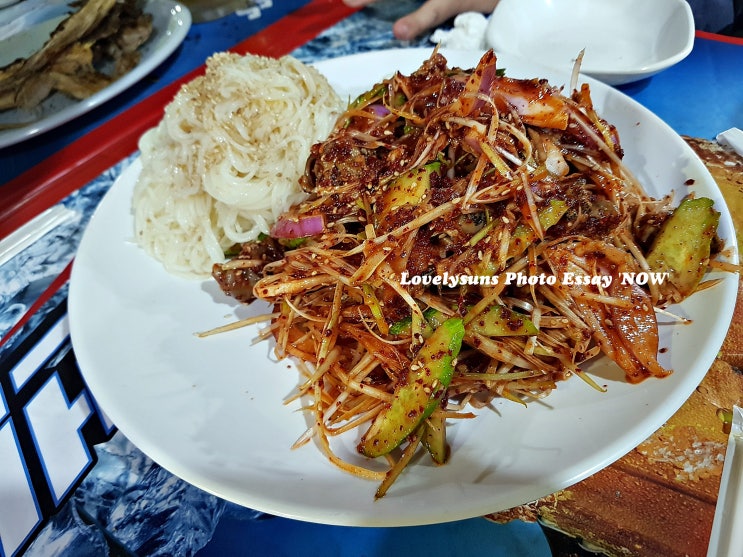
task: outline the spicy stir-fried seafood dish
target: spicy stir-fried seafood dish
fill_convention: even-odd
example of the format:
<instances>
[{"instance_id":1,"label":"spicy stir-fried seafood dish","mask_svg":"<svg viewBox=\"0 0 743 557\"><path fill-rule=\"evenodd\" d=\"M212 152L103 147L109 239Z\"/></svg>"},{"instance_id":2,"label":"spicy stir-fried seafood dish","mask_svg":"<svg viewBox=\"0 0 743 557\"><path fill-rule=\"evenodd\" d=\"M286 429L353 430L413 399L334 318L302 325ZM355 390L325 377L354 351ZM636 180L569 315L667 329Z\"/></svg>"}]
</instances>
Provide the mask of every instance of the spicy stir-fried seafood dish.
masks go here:
<instances>
[{"instance_id":1,"label":"spicy stir-fried seafood dish","mask_svg":"<svg viewBox=\"0 0 743 557\"><path fill-rule=\"evenodd\" d=\"M315 438L338 466L357 475L382 481L376 496L381 496L422 445L437 464L447 461L446 421L473 417L472 411L499 396L521 404L547 396L560 382L576 375L601 390L579 367L602 353L617 364L632 384L672 373L657 361L659 347L656 311L711 284L702 280L720 246L715 233L719 216L709 199L690 197L675 205L670 198L652 199L622 163L623 152L617 130L594 111L588 84L566 93L541 79L513 79L497 69L495 54L487 52L473 71L450 67L437 50L415 73L387 78L350 103L327 140L313 145L301 183L307 197L281 216L267 235L241 245L239 254L214 266L213 275L224 291L246 303L258 298L274 304L266 336L275 339L277 356L294 358L305 377L296 396L309 397L314 423L297 445ZM331 452L330 437L352 430L359 431L358 452L369 457L387 457L390 467L384 473L343 461Z\"/></svg>"}]
</instances>

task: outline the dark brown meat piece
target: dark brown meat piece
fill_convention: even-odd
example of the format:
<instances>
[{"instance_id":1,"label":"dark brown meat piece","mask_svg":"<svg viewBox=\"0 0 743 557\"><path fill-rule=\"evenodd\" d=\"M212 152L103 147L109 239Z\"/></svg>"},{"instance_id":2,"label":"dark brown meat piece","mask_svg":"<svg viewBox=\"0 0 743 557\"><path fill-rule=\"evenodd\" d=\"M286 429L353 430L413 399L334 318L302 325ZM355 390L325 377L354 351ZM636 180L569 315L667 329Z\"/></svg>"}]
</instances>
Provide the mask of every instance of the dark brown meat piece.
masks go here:
<instances>
[{"instance_id":1,"label":"dark brown meat piece","mask_svg":"<svg viewBox=\"0 0 743 557\"><path fill-rule=\"evenodd\" d=\"M275 238L268 237L262 240L242 244L240 255L226 262L213 265L212 275L224 293L243 303L249 303L256 299L253 290L255 283L263 277L264 268L267 264L283 258L284 249Z\"/></svg>"}]
</instances>

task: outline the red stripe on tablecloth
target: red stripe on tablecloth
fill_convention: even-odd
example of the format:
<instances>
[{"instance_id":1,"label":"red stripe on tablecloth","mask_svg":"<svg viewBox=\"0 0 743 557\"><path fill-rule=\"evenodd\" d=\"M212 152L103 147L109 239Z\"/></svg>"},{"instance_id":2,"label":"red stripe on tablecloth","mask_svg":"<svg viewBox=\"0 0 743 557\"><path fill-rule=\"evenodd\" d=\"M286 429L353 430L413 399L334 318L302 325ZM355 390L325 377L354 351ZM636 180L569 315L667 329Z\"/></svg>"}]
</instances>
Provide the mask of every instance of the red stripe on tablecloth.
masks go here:
<instances>
[{"instance_id":1,"label":"red stripe on tablecloth","mask_svg":"<svg viewBox=\"0 0 743 557\"><path fill-rule=\"evenodd\" d=\"M18 332L41 307L52 298L69 279L71 273L72 263L70 262L65 268L27 310L21 318L0 340L0 348Z\"/></svg>"},{"instance_id":2,"label":"red stripe on tablecloth","mask_svg":"<svg viewBox=\"0 0 743 557\"><path fill-rule=\"evenodd\" d=\"M237 45L233 50L242 54L247 53L259 54L275 57L285 54L301 46L317 36L320 32L355 12L359 8L349 8L338 0L314 0L308 4L284 17L264 32L256 34Z\"/></svg>"},{"instance_id":3,"label":"red stripe on tablecloth","mask_svg":"<svg viewBox=\"0 0 743 557\"><path fill-rule=\"evenodd\" d=\"M703 31L695 31L695 37L711 40L733 44L739 45L743 45L743 37L738 37L723 35L721 34Z\"/></svg>"},{"instance_id":4,"label":"red stripe on tablecloth","mask_svg":"<svg viewBox=\"0 0 743 557\"><path fill-rule=\"evenodd\" d=\"M205 71L202 66L162 89L148 98L110 120L4 185L0 190L0 239L6 236L45 210L63 199L136 150L139 137L148 129L156 125L162 117L164 107L170 102L183 83L189 81ZM233 52L258 54L275 57L287 54L315 37L324 30L356 11L335 0L314 0L231 48Z\"/></svg>"}]
</instances>

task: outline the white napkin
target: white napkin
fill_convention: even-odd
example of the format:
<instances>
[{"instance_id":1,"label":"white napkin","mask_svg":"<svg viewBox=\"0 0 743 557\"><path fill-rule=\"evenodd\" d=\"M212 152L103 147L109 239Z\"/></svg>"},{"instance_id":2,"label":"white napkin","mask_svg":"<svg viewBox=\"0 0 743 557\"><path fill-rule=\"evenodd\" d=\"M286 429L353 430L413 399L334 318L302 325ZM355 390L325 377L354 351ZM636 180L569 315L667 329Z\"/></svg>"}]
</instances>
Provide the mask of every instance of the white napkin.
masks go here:
<instances>
[{"instance_id":1,"label":"white napkin","mask_svg":"<svg viewBox=\"0 0 743 557\"><path fill-rule=\"evenodd\" d=\"M716 137L717 141L722 145L727 146L736 151L739 155L743 156L743 131L738 128L732 128L720 133Z\"/></svg>"},{"instance_id":2,"label":"white napkin","mask_svg":"<svg viewBox=\"0 0 743 557\"><path fill-rule=\"evenodd\" d=\"M432 42L437 43L446 48L468 50L484 50L487 48L485 35L488 23L488 19L485 15L475 12L463 12L454 19L454 27L450 30L439 29L435 30L430 39Z\"/></svg>"}]
</instances>

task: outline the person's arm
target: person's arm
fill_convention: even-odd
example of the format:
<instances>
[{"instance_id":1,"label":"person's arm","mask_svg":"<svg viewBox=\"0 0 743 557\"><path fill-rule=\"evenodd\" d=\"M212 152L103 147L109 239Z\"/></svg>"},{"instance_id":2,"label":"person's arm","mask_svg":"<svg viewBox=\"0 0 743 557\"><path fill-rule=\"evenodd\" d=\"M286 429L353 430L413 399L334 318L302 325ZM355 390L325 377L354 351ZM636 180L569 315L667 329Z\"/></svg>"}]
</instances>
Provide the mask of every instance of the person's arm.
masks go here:
<instances>
[{"instance_id":1,"label":"person's arm","mask_svg":"<svg viewBox=\"0 0 743 557\"><path fill-rule=\"evenodd\" d=\"M400 40L410 40L428 30L432 29L456 15L463 12L472 11L484 13L492 12L499 0L427 0L419 9L397 20L393 26L393 33ZM343 0L346 5L353 7L360 7L370 4L376 0Z\"/></svg>"}]
</instances>

